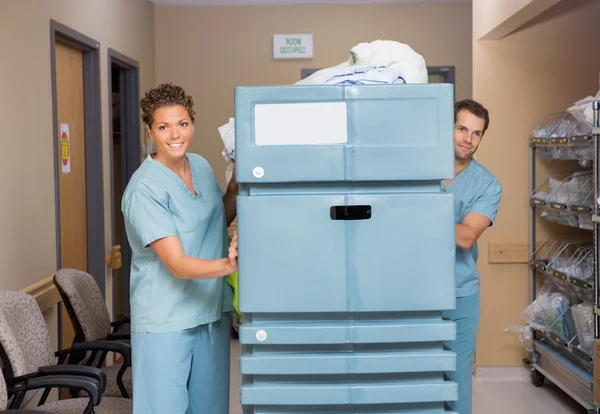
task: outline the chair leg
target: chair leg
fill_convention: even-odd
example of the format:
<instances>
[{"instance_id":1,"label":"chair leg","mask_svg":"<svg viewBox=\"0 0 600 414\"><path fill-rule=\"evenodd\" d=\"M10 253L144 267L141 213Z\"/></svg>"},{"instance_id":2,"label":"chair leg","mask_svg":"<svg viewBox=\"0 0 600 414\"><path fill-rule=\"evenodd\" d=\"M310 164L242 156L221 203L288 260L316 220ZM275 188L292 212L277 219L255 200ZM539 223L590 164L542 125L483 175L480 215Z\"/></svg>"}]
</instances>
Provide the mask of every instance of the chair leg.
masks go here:
<instances>
[{"instance_id":1,"label":"chair leg","mask_svg":"<svg viewBox=\"0 0 600 414\"><path fill-rule=\"evenodd\" d=\"M123 383L122 378L124 374L124 373L128 367L123 364L117 375L117 384L124 398L125 398L129 399L130 397Z\"/></svg>"}]
</instances>

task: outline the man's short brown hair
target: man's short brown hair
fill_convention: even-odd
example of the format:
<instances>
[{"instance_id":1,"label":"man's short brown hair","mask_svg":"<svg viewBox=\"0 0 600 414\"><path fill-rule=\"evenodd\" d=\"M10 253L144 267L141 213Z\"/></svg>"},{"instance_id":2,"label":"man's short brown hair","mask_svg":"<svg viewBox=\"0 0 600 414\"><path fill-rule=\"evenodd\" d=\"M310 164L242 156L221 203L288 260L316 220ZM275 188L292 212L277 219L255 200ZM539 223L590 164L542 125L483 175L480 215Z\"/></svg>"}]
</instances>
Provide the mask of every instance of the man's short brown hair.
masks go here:
<instances>
[{"instance_id":1,"label":"man's short brown hair","mask_svg":"<svg viewBox=\"0 0 600 414\"><path fill-rule=\"evenodd\" d=\"M483 131L482 132L482 137L488 128L489 124L489 114L487 109L483 105L473 100L467 99L455 103L454 110L454 120L456 123L458 113L462 110L466 110L472 114L480 118L484 119L485 122Z\"/></svg>"}]
</instances>

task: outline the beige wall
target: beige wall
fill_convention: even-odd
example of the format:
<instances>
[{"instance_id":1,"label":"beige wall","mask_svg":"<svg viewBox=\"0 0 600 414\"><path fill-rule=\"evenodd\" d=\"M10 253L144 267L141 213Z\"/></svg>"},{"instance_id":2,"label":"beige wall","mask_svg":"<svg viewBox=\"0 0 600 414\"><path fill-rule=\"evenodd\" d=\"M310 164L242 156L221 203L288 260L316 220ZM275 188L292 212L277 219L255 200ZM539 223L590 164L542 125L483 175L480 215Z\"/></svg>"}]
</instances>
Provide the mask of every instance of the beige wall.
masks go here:
<instances>
[{"instance_id":1,"label":"beige wall","mask_svg":"<svg viewBox=\"0 0 600 414\"><path fill-rule=\"evenodd\" d=\"M351 6L217 7L155 7L156 49L156 81L181 84L194 97L198 114L195 141L192 150L206 157L213 167L220 183L225 184L225 163L221 155L223 147L217 128L234 115L234 87L239 86L283 84L292 84L299 80L301 68L316 68L332 66L347 60L349 49L358 43L381 39L397 40L408 44L425 57L427 65L456 65L456 98L470 97L472 89L471 7L469 3L437 4L408 4ZM314 60L276 61L272 58L272 36L276 33L314 33Z\"/></svg>"},{"instance_id":2,"label":"beige wall","mask_svg":"<svg viewBox=\"0 0 600 414\"><path fill-rule=\"evenodd\" d=\"M100 42L104 184L102 188L88 190L104 192L105 208L104 212L106 249L108 253L111 242L108 98L107 48L112 48L140 62L140 86L145 89L154 83L154 62L153 5L146 0L108 0L100 1L84 0L1 0L0 8L0 122L6 147L0 167L0 253L0 289L22 289L56 272L56 246L52 102L50 66L50 18L55 20ZM57 345L57 313L55 307L48 310L44 315L51 331L53 342ZM107 274L107 300L110 305L111 275Z\"/></svg>"},{"instance_id":3,"label":"beige wall","mask_svg":"<svg viewBox=\"0 0 600 414\"><path fill-rule=\"evenodd\" d=\"M505 21L534 0L475 0L473 3L473 35L475 39L479 39L484 35ZM474 10L477 6L477 11Z\"/></svg>"},{"instance_id":4,"label":"beige wall","mask_svg":"<svg viewBox=\"0 0 600 414\"><path fill-rule=\"evenodd\" d=\"M477 17L473 22L473 31L475 39L478 40L485 36L491 35L495 39L501 39L504 35L508 34L522 26L526 22L548 9L561 0L479 0L478 7Z\"/></svg>"},{"instance_id":5,"label":"beige wall","mask_svg":"<svg viewBox=\"0 0 600 414\"><path fill-rule=\"evenodd\" d=\"M528 173L529 163L527 139L534 126L550 112L566 110L574 101L597 93L600 62L594 31L600 11L600 3L592 0L563 0L515 33L499 41L474 41L474 81L473 96L489 108L491 116L490 128L480 147L477 158L496 175L505 189L497 224L482 236L480 258L482 306L480 329L477 348L477 366L520 365L523 352L515 335L502 332L510 325L522 325L518 315L527 306L529 299L529 282L528 269L525 264L488 264L488 242L525 242L529 241L528 196ZM476 22L485 12L486 0L473 0L473 17Z\"/></svg>"},{"instance_id":6,"label":"beige wall","mask_svg":"<svg viewBox=\"0 0 600 414\"><path fill-rule=\"evenodd\" d=\"M0 205L0 259L1 289L19 289L50 275L56 270L53 135L50 66L50 18L55 20L100 42L101 74L104 187L91 191L103 191L105 203L105 232L107 252L111 242L108 99L107 48L112 48L140 62L141 88L147 88L154 83L154 62L153 5L146 0L111 0L103 1L59 0L2 0L0 4L0 50L2 54L0 61L0 122L7 147L0 168L0 187L2 194Z\"/></svg>"}]
</instances>

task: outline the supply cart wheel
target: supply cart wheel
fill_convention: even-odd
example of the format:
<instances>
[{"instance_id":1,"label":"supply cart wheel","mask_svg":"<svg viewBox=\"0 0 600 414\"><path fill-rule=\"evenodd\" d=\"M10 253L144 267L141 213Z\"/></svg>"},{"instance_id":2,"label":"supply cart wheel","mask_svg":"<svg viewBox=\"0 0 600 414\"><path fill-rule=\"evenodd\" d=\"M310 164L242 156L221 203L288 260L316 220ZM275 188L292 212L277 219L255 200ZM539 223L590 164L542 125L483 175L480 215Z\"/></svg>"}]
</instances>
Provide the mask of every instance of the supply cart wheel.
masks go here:
<instances>
[{"instance_id":1,"label":"supply cart wheel","mask_svg":"<svg viewBox=\"0 0 600 414\"><path fill-rule=\"evenodd\" d=\"M533 385L537 387L541 387L544 383L545 378L541 373L534 369L532 369L531 376L532 381Z\"/></svg>"}]
</instances>

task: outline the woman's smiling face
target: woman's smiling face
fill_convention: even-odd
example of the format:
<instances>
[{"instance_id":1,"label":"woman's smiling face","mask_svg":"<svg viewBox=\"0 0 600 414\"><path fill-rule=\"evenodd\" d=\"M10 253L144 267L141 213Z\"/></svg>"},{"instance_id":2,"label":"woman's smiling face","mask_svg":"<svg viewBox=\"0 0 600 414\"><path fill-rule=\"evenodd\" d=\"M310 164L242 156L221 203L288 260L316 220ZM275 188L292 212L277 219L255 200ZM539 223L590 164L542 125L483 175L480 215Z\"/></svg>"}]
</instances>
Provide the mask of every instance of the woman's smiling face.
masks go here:
<instances>
[{"instance_id":1,"label":"woman's smiling face","mask_svg":"<svg viewBox=\"0 0 600 414\"><path fill-rule=\"evenodd\" d=\"M169 159L174 160L184 157L193 139L194 127L188 112L183 106L177 105L158 108L153 115L153 122L151 128L147 126L149 135L154 141L156 149L157 155L165 160Z\"/></svg>"}]
</instances>

